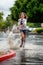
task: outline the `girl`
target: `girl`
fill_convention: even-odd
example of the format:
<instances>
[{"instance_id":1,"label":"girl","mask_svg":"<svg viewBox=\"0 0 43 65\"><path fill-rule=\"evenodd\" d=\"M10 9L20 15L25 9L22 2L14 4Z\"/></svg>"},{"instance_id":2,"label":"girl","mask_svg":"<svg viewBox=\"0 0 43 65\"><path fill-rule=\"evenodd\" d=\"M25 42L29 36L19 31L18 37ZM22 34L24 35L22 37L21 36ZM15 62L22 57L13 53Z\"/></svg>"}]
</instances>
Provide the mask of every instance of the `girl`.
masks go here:
<instances>
[{"instance_id":1,"label":"girl","mask_svg":"<svg viewBox=\"0 0 43 65\"><path fill-rule=\"evenodd\" d=\"M27 15L23 12L21 13L20 13L18 21L18 28L20 29L21 35L21 43L20 47L23 47L21 46L25 43L26 35L26 29L27 19Z\"/></svg>"}]
</instances>

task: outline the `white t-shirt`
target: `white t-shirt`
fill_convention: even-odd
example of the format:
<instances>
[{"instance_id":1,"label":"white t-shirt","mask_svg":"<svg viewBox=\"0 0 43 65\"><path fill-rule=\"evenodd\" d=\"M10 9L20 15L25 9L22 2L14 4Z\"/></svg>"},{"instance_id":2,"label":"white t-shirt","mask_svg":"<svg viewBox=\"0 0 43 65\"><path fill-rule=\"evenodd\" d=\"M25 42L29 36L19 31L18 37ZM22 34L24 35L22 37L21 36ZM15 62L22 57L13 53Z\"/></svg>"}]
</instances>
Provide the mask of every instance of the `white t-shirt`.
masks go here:
<instances>
[{"instance_id":1,"label":"white t-shirt","mask_svg":"<svg viewBox=\"0 0 43 65\"><path fill-rule=\"evenodd\" d=\"M24 27L18 29L24 29L22 30L26 29L27 19L25 19L25 18L21 20L21 18L19 19L18 20L18 26L21 25L21 21L22 21L22 22L24 26Z\"/></svg>"},{"instance_id":2,"label":"white t-shirt","mask_svg":"<svg viewBox=\"0 0 43 65\"><path fill-rule=\"evenodd\" d=\"M27 19L25 19L25 18L21 20L21 18L19 19L18 20L18 25L22 24L21 23L22 20L22 22L25 27L27 23Z\"/></svg>"}]
</instances>

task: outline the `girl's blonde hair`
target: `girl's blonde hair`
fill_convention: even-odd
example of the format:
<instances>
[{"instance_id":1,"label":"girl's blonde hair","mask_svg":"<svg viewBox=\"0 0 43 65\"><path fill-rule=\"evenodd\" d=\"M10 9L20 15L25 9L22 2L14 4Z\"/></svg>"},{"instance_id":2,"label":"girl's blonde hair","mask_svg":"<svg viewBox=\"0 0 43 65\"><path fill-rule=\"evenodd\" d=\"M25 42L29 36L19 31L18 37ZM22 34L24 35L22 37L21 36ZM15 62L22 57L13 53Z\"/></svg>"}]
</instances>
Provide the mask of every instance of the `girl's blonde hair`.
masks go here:
<instances>
[{"instance_id":1,"label":"girl's blonde hair","mask_svg":"<svg viewBox=\"0 0 43 65\"><path fill-rule=\"evenodd\" d=\"M19 18L21 18L21 14L23 13L24 14L24 18L27 19L28 18L25 12L22 12L21 12L19 16Z\"/></svg>"}]
</instances>

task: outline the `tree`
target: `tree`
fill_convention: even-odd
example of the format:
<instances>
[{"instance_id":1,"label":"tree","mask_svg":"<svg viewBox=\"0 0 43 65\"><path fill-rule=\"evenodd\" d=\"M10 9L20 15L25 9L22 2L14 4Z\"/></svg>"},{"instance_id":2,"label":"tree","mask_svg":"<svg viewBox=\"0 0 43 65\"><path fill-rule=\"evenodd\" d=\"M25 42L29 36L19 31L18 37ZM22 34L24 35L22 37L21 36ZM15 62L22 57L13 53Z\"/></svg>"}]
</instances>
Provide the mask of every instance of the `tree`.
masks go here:
<instances>
[{"instance_id":1,"label":"tree","mask_svg":"<svg viewBox=\"0 0 43 65\"><path fill-rule=\"evenodd\" d=\"M20 12L25 12L27 14L28 18L28 23L29 21L32 22L43 22L43 0L16 0L14 5L12 5L14 6L10 8L11 14L13 20L18 20L19 16L18 18Z\"/></svg>"},{"instance_id":2,"label":"tree","mask_svg":"<svg viewBox=\"0 0 43 65\"><path fill-rule=\"evenodd\" d=\"M3 20L3 14L4 13L0 12L0 30L3 30L7 28L6 23L7 22Z\"/></svg>"},{"instance_id":3,"label":"tree","mask_svg":"<svg viewBox=\"0 0 43 65\"><path fill-rule=\"evenodd\" d=\"M4 13L0 12L0 20L4 19L3 18L3 14Z\"/></svg>"},{"instance_id":4,"label":"tree","mask_svg":"<svg viewBox=\"0 0 43 65\"><path fill-rule=\"evenodd\" d=\"M9 27L11 29L14 23L14 22L11 17L11 15L9 15L6 17L6 21L7 29Z\"/></svg>"}]
</instances>

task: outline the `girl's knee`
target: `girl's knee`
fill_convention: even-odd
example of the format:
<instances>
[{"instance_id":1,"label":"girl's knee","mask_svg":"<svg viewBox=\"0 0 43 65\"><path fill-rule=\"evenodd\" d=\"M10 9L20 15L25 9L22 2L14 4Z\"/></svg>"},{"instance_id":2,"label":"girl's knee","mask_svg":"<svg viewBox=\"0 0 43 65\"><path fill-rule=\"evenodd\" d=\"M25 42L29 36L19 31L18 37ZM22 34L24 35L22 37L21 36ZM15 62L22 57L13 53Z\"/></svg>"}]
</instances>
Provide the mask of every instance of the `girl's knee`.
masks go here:
<instances>
[{"instance_id":1,"label":"girl's knee","mask_svg":"<svg viewBox=\"0 0 43 65\"><path fill-rule=\"evenodd\" d=\"M21 33L21 37L24 37L24 33L22 31Z\"/></svg>"}]
</instances>

